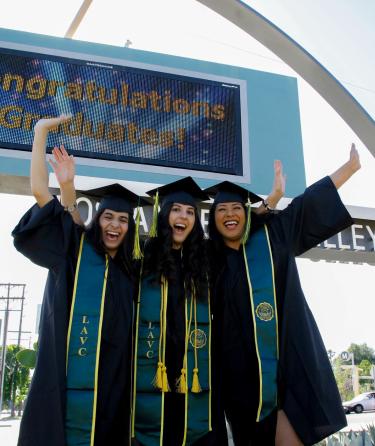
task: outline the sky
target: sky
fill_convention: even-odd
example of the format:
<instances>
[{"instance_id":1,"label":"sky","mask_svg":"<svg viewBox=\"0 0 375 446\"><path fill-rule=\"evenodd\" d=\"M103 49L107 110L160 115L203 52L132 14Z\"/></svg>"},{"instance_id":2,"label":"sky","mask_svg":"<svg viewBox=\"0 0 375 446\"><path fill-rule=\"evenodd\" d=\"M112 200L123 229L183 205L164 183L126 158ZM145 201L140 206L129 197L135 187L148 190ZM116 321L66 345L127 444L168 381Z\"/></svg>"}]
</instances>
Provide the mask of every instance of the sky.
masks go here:
<instances>
[{"instance_id":1,"label":"sky","mask_svg":"<svg viewBox=\"0 0 375 446\"><path fill-rule=\"evenodd\" d=\"M329 105L302 79L275 55L241 30L194 0L146 0L94 0L74 39L123 46L129 39L133 48L210 61L292 76L298 79L299 98L307 185L332 172L348 159L351 142L356 142L363 168L339 191L345 204L375 208L374 182L375 160L354 133ZM246 1L266 16L302 45L332 73L355 97L371 116L375 118L375 60L373 56L375 43L375 4L370 0L317 0L313 2L293 0ZM373 324L375 304L374 279L375 267L363 264L344 264L298 259L298 265L302 285L309 305L313 312L327 348L339 353L353 343L366 343L375 348ZM26 303L23 329L33 333L23 335L25 346L35 334L36 305L41 302L47 271L34 265L14 250L9 234L22 215L34 202L32 197L0 195L0 206L2 210L0 221L1 249L0 283L26 283ZM67 0L63 2L43 0L24 1L14 0L1 8L0 27L58 36L63 36L80 5L81 1ZM11 330L18 327L18 313L12 313ZM0 0L0 7L5 4L5 0Z\"/></svg>"}]
</instances>

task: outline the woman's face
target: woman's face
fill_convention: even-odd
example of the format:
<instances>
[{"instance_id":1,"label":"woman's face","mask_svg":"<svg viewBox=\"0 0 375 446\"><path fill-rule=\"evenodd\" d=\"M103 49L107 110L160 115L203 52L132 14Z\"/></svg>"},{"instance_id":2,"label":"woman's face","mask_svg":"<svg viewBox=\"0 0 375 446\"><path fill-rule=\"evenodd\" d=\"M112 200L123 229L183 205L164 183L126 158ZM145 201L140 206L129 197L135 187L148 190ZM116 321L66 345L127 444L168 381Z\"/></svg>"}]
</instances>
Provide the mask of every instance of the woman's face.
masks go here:
<instances>
[{"instance_id":1,"label":"woman's face","mask_svg":"<svg viewBox=\"0 0 375 446\"><path fill-rule=\"evenodd\" d=\"M125 212L116 212L106 208L99 218L99 223L101 230L101 235L103 243L108 254L113 258L116 254L118 249L124 240L128 230L129 213Z\"/></svg>"},{"instance_id":2,"label":"woman's face","mask_svg":"<svg viewBox=\"0 0 375 446\"><path fill-rule=\"evenodd\" d=\"M169 225L172 229L173 242L172 249L179 249L187 238L191 232L194 226L196 217L194 207L190 205L186 205L178 203L173 203L172 207L169 214Z\"/></svg>"},{"instance_id":3,"label":"woman's face","mask_svg":"<svg viewBox=\"0 0 375 446\"><path fill-rule=\"evenodd\" d=\"M219 203L215 210L215 224L218 231L221 235L226 245L235 248L239 247L241 238L244 230L246 219L246 213L243 205L239 202L229 202L227 203Z\"/></svg>"}]
</instances>

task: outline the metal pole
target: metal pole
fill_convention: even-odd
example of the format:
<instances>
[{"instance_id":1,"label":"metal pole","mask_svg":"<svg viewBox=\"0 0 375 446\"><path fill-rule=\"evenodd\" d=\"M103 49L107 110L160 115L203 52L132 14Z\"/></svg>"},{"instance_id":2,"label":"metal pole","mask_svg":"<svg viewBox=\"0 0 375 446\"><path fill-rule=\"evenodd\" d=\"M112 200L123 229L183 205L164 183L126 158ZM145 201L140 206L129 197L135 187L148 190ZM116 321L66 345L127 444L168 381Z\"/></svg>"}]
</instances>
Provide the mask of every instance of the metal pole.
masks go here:
<instances>
[{"instance_id":1,"label":"metal pole","mask_svg":"<svg viewBox=\"0 0 375 446\"><path fill-rule=\"evenodd\" d=\"M65 34L64 38L73 38L74 35L85 15L92 2L92 0L84 0L81 6L69 27Z\"/></svg>"},{"instance_id":2,"label":"metal pole","mask_svg":"<svg viewBox=\"0 0 375 446\"><path fill-rule=\"evenodd\" d=\"M352 384L354 396L358 395L357 394L356 390L357 388L355 369L354 358L354 353L351 353L352 371Z\"/></svg>"},{"instance_id":3,"label":"metal pole","mask_svg":"<svg viewBox=\"0 0 375 446\"><path fill-rule=\"evenodd\" d=\"M18 371L18 363L15 357L15 363L12 376L11 391L10 395L11 399L11 416L14 417L15 415L15 401L16 389L15 382ZM23 285L22 290L20 317L19 323L18 336L17 345L18 349L20 347L22 328L23 309L24 307L24 299L25 285Z\"/></svg>"},{"instance_id":4,"label":"metal pole","mask_svg":"<svg viewBox=\"0 0 375 446\"><path fill-rule=\"evenodd\" d=\"M3 398L3 394L5 375L6 351L7 333L8 327L9 309L9 305L10 289L11 283L7 284L8 289L7 296L7 303L5 312L4 323L3 339L2 352L1 369L0 392L0 414L2 410Z\"/></svg>"}]
</instances>

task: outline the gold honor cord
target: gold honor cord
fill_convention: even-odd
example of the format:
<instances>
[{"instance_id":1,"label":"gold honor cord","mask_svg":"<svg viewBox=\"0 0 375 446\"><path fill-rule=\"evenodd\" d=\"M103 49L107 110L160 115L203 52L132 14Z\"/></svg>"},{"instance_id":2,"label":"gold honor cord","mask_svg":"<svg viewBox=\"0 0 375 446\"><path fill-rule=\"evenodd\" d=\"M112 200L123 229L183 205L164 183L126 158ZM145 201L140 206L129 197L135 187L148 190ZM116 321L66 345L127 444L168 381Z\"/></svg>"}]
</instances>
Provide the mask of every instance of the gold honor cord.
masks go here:
<instances>
[{"instance_id":1,"label":"gold honor cord","mask_svg":"<svg viewBox=\"0 0 375 446\"><path fill-rule=\"evenodd\" d=\"M242 245L243 253L244 257L247 276L247 280L249 289L250 303L251 303L252 315L254 331L254 336L258 363L259 373L259 403L256 420L258 423L259 419L263 401L262 400L262 385L263 387L262 378L262 369L257 338L256 324L254 304L253 301L253 292L251 283L250 279L249 268L246 255L245 249L245 245Z\"/></svg>"},{"instance_id":2,"label":"gold honor cord","mask_svg":"<svg viewBox=\"0 0 375 446\"><path fill-rule=\"evenodd\" d=\"M274 299L275 317L276 325L276 333L277 341L276 339L277 351L277 359L279 359L279 328L278 324L277 297L275 284L275 280L274 265L273 258L270 241L268 229L266 225L264 225L269 251L270 256L271 260L272 276L273 289Z\"/></svg>"},{"instance_id":3,"label":"gold honor cord","mask_svg":"<svg viewBox=\"0 0 375 446\"><path fill-rule=\"evenodd\" d=\"M138 296L137 303L136 326L135 337L134 358L134 362L133 393L133 401L131 427L131 435L133 439L135 436L135 420L136 400L136 396L137 374L137 369L138 347L138 337L139 329L140 307L140 300L142 285L141 287L142 282L141 279L142 275L142 271L143 263L142 265L140 273Z\"/></svg>"},{"instance_id":4,"label":"gold honor cord","mask_svg":"<svg viewBox=\"0 0 375 446\"><path fill-rule=\"evenodd\" d=\"M109 265L107 253L105 257L106 263L105 267L104 280L102 294L101 306L100 311L100 318L99 322L97 347L96 360L94 388L93 416L92 421L91 439L90 446L94 446L95 430L96 413L97 405L97 394L98 380L99 362L100 354L101 340L103 320L104 310L105 297L108 275L108 269Z\"/></svg>"},{"instance_id":5,"label":"gold honor cord","mask_svg":"<svg viewBox=\"0 0 375 446\"><path fill-rule=\"evenodd\" d=\"M188 319L188 304L186 296L186 291L185 294L185 344L184 361L183 368L185 372L185 392L181 392L185 394L185 406L184 429L184 433L182 446L185 446L186 442L188 423L188 364L187 355L188 349L189 335L191 327L192 309L192 304L190 305L190 309L189 322ZM182 369L180 373L183 373ZM180 380L182 378L182 374L181 376Z\"/></svg>"},{"instance_id":6,"label":"gold honor cord","mask_svg":"<svg viewBox=\"0 0 375 446\"><path fill-rule=\"evenodd\" d=\"M165 365L166 339L166 327L167 323L166 321L168 298L168 282L163 276L162 279L161 307L162 320L161 318L160 336L163 335L162 348L163 348L162 359L163 366L162 367L162 383L161 414L161 423L160 442L160 446L164 445L163 444L164 424L164 393L170 391L168 382L166 366ZM159 349L159 356L160 354L160 347Z\"/></svg>"},{"instance_id":7,"label":"gold honor cord","mask_svg":"<svg viewBox=\"0 0 375 446\"><path fill-rule=\"evenodd\" d=\"M194 335L194 358L195 362L193 371L192 390L193 393L200 393L202 390L199 382L199 378L198 371L199 373L198 364L198 357L197 342L196 337L198 332L197 327L197 313L196 294L194 285L192 285L193 292L194 314L194 326L195 330ZM190 330L189 332L189 338L190 336Z\"/></svg>"},{"instance_id":8,"label":"gold honor cord","mask_svg":"<svg viewBox=\"0 0 375 446\"><path fill-rule=\"evenodd\" d=\"M74 284L72 301L71 305L69 322L67 338L66 359L66 374L67 376L68 366L68 361L69 349L71 333L73 317L74 309L76 298L76 293L78 281L79 272L81 260L83 247L84 237L84 232L81 236L79 250L78 258L76 268Z\"/></svg>"}]
</instances>

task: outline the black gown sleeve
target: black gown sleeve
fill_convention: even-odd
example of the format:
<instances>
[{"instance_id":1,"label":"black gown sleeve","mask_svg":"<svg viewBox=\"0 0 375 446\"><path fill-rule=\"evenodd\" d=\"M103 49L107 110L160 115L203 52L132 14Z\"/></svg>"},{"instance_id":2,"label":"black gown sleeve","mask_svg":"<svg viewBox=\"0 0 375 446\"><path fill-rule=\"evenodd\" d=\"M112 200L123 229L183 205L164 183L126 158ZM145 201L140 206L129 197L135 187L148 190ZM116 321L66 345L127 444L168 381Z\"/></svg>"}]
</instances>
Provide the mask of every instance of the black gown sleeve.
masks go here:
<instances>
[{"instance_id":1,"label":"black gown sleeve","mask_svg":"<svg viewBox=\"0 0 375 446\"><path fill-rule=\"evenodd\" d=\"M55 196L51 201L41 208L36 204L28 210L17 225L12 232L15 248L33 262L40 266L45 267L52 270L56 270L65 259L69 252L75 252L78 246L80 234L83 230L74 223L70 214L66 212Z\"/></svg>"},{"instance_id":2,"label":"black gown sleeve","mask_svg":"<svg viewBox=\"0 0 375 446\"><path fill-rule=\"evenodd\" d=\"M353 220L342 202L335 186L330 177L327 176L307 188L304 193L293 199L289 206L278 214L272 219L272 223L277 231L283 238L283 242L286 243L292 253L296 256L300 255L354 223Z\"/></svg>"}]
</instances>

